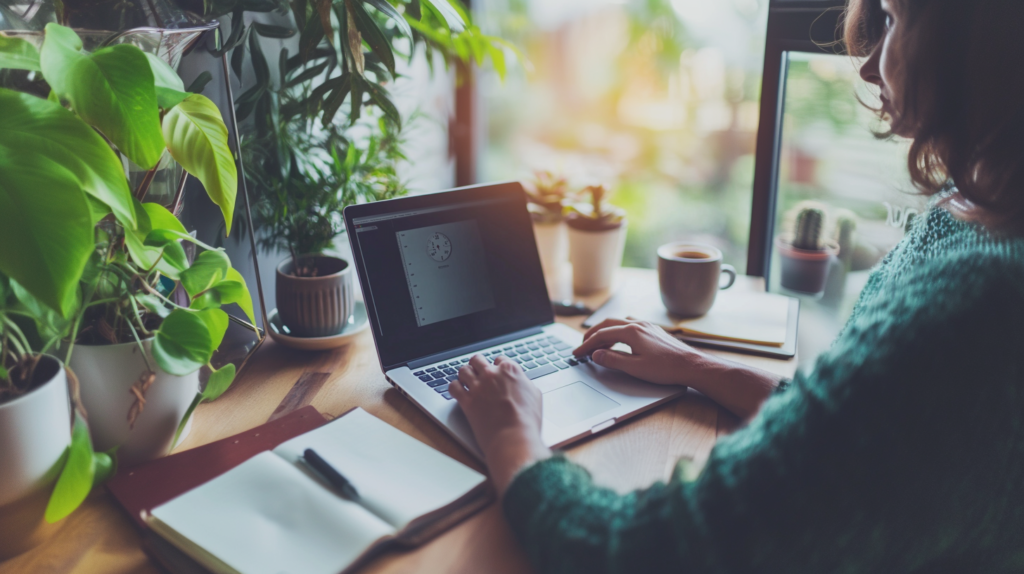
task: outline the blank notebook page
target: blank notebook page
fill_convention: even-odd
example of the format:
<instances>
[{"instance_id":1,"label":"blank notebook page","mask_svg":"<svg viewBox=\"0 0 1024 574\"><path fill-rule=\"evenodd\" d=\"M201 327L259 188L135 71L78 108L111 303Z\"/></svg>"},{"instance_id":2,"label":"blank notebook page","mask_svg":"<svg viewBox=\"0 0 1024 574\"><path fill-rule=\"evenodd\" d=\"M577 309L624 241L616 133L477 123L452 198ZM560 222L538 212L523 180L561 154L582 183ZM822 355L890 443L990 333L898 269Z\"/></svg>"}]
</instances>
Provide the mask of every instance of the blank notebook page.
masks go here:
<instances>
[{"instance_id":1,"label":"blank notebook page","mask_svg":"<svg viewBox=\"0 0 1024 574\"><path fill-rule=\"evenodd\" d=\"M245 574L338 574L376 540L393 533L392 527L358 505L343 499L318 484L292 465L269 451L260 454L207 483L153 510L152 515L179 534L207 551L236 571Z\"/></svg>"},{"instance_id":2,"label":"blank notebook page","mask_svg":"<svg viewBox=\"0 0 1024 574\"><path fill-rule=\"evenodd\" d=\"M360 494L363 504L400 530L417 518L452 503L486 480L483 475L424 444L361 409L357 409L317 429L288 441L273 450L287 461L298 461L305 449L311 448L346 477Z\"/></svg>"}]
</instances>

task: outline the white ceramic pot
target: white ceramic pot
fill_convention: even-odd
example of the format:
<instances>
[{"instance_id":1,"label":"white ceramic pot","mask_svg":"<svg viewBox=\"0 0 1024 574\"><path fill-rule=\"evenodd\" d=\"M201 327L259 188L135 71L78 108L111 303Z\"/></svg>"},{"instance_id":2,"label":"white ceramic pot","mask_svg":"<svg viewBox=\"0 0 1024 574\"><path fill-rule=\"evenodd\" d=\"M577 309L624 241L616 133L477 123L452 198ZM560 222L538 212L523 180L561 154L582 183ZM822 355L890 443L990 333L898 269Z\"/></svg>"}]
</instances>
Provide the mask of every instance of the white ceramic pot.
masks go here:
<instances>
[{"instance_id":1,"label":"white ceramic pot","mask_svg":"<svg viewBox=\"0 0 1024 574\"><path fill-rule=\"evenodd\" d=\"M52 374L49 381L25 395L0 405L0 561L28 550L42 541L56 530L56 525L48 525L44 520L44 512L52 487L60 473L62 459L71 437L71 415L66 374L61 363L54 358L48 357L36 368L49 368Z\"/></svg>"},{"instance_id":2,"label":"white ceramic pot","mask_svg":"<svg viewBox=\"0 0 1024 574\"><path fill-rule=\"evenodd\" d=\"M573 285L575 293L583 295L597 292L610 288L621 265L626 237L627 223L624 219L622 225L615 229L598 231L588 231L569 227L569 258L573 268Z\"/></svg>"},{"instance_id":3,"label":"white ceramic pot","mask_svg":"<svg viewBox=\"0 0 1024 574\"><path fill-rule=\"evenodd\" d=\"M70 442L71 419L66 375L62 363L51 357L47 357L54 372L52 378L46 383L27 394L0 405L0 507L21 498L33 491L51 484L60 471L55 467Z\"/></svg>"},{"instance_id":4,"label":"white ceramic pot","mask_svg":"<svg viewBox=\"0 0 1024 574\"><path fill-rule=\"evenodd\" d=\"M561 270L568 260L569 244L567 226L562 220L555 222L533 222L533 228L536 242L544 274L547 277L559 277Z\"/></svg>"},{"instance_id":5,"label":"white ceramic pot","mask_svg":"<svg viewBox=\"0 0 1024 574\"><path fill-rule=\"evenodd\" d=\"M133 430L129 426L127 416L135 398L130 389L147 368L137 344L133 342L114 345L75 345L69 364L80 381L82 402L87 411L92 439L96 450L103 451L119 445L118 460L120 465L129 466L168 454L178 425L199 390L199 371L183 376L170 375L157 367L150 350L151 339L143 341L151 363L156 369L156 379L147 392L144 409L137 418Z\"/></svg>"}]
</instances>

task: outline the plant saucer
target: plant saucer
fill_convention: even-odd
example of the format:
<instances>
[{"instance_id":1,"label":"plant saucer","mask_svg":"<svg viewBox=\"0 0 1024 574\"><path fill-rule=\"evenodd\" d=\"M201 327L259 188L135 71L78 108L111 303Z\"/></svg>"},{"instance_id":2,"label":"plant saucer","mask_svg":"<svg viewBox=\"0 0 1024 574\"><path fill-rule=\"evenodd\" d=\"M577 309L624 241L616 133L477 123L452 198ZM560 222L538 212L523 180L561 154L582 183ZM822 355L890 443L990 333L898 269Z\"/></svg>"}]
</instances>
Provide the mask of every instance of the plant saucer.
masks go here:
<instances>
[{"instance_id":1,"label":"plant saucer","mask_svg":"<svg viewBox=\"0 0 1024 574\"><path fill-rule=\"evenodd\" d=\"M281 321L276 307L269 313L268 320L270 327L268 331L271 338L278 343L291 348L313 351L333 349L349 343L369 326L365 303L356 300L353 313L344 329L340 332L333 335L316 337L302 337L291 334Z\"/></svg>"}]
</instances>

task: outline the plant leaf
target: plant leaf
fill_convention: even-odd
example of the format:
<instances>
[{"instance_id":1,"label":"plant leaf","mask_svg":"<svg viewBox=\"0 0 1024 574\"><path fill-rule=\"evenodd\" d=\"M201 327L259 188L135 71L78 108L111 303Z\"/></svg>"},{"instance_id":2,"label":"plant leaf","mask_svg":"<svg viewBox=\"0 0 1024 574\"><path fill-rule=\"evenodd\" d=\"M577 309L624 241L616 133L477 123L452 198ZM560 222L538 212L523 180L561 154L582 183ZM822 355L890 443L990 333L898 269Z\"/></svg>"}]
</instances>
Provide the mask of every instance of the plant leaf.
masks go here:
<instances>
[{"instance_id":1,"label":"plant leaf","mask_svg":"<svg viewBox=\"0 0 1024 574\"><path fill-rule=\"evenodd\" d=\"M211 341L211 353L219 347L223 339L229 324L229 317L226 312L220 309L204 309L195 313L206 325L210 335Z\"/></svg>"},{"instance_id":2,"label":"plant leaf","mask_svg":"<svg viewBox=\"0 0 1024 574\"><path fill-rule=\"evenodd\" d=\"M255 22L253 25L257 33L261 36L269 38L285 39L294 36L296 32L294 29Z\"/></svg>"},{"instance_id":3,"label":"plant leaf","mask_svg":"<svg viewBox=\"0 0 1024 574\"><path fill-rule=\"evenodd\" d=\"M181 273L180 280L183 286L190 297L194 297L210 288L225 278L227 271L230 267L230 260L223 250L205 251L197 256L191 267Z\"/></svg>"},{"instance_id":4,"label":"plant leaf","mask_svg":"<svg viewBox=\"0 0 1024 574\"><path fill-rule=\"evenodd\" d=\"M208 71L204 71L197 76L187 88L185 91L192 93L201 93L204 89L208 82L212 80L212 74Z\"/></svg>"},{"instance_id":5,"label":"plant leaf","mask_svg":"<svg viewBox=\"0 0 1024 574\"><path fill-rule=\"evenodd\" d=\"M379 11L386 15L394 21L401 32L408 37L412 37L412 32L410 27L400 12L386 0L364 0L369 4Z\"/></svg>"},{"instance_id":6,"label":"plant leaf","mask_svg":"<svg viewBox=\"0 0 1024 574\"><path fill-rule=\"evenodd\" d=\"M185 89L183 82L176 72L165 62L157 56L148 52L144 52L153 74L155 86L166 88L178 91L184 91Z\"/></svg>"},{"instance_id":7,"label":"plant leaf","mask_svg":"<svg viewBox=\"0 0 1024 574\"><path fill-rule=\"evenodd\" d=\"M319 23L322 27L324 35L332 46L334 45L334 34L330 17L332 2L331 0L313 0L315 10L319 17Z\"/></svg>"},{"instance_id":8,"label":"plant leaf","mask_svg":"<svg viewBox=\"0 0 1024 574\"><path fill-rule=\"evenodd\" d=\"M190 95L189 93L161 87L156 87L155 91L159 108L163 110L168 110L176 106Z\"/></svg>"},{"instance_id":9,"label":"plant leaf","mask_svg":"<svg viewBox=\"0 0 1024 574\"><path fill-rule=\"evenodd\" d=\"M154 295L147 293L139 293L134 295L136 301L146 309L162 318L166 318L172 310L167 307L161 299Z\"/></svg>"},{"instance_id":10,"label":"plant leaf","mask_svg":"<svg viewBox=\"0 0 1024 574\"><path fill-rule=\"evenodd\" d=\"M197 370L203 365L209 362L214 349L209 328L204 320L195 312L176 309L166 317L156 332L152 345L153 355L160 367L168 373L180 376L187 375Z\"/></svg>"},{"instance_id":11,"label":"plant leaf","mask_svg":"<svg viewBox=\"0 0 1024 574\"><path fill-rule=\"evenodd\" d=\"M59 164L80 182L81 190L110 207L120 223L126 227L135 228L136 222L131 194L121 161L101 136L70 112L58 104L29 95L0 88L0 109L5 110L0 116L0 148L9 148L13 151L29 152L50 158ZM13 165L9 167L0 168L0 180L4 175L14 177ZM48 186L33 189L33 193Z\"/></svg>"},{"instance_id":12,"label":"plant leaf","mask_svg":"<svg viewBox=\"0 0 1024 574\"><path fill-rule=\"evenodd\" d=\"M371 16L366 12L361 0L346 0L351 7L350 12L353 16L354 24L362 35L362 39L366 41L375 54L379 57L393 77L396 75L394 55L390 43Z\"/></svg>"},{"instance_id":13,"label":"plant leaf","mask_svg":"<svg viewBox=\"0 0 1024 574\"><path fill-rule=\"evenodd\" d=\"M82 44L76 33L68 28L52 23L46 25L45 39L40 56L41 68L47 80L57 95L70 101L75 113L87 123L97 128L133 162L144 169L149 169L156 165L163 151L163 140L160 136L160 122L152 71L144 53L133 45L121 44L100 49L91 55L81 52Z\"/></svg>"},{"instance_id":14,"label":"plant leaf","mask_svg":"<svg viewBox=\"0 0 1024 574\"><path fill-rule=\"evenodd\" d=\"M359 75L363 75L365 71L365 61L362 46L362 36L356 24L355 19L352 13L352 0L345 0L345 12L346 16L345 20L342 24L346 31L348 52L352 60L355 72Z\"/></svg>"},{"instance_id":15,"label":"plant leaf","mask_svg":"<svg viewBox=\"0 0 1024 574\"><path fill-rule=\"evenodd\" d=\"M456 9L446 0L420 0L422 4L435 12L441 16L441 20L447 27L456 32L462 32L465 28L465 22Z\"/></svg>"},{"instance_id":16,"label":"plant leaf","mask_svg":"<svg viewBox=\"0 0 1024 574\"><path fill-rule=\"evenodd\" d=\"M56 339L65 336L70 325L70 318L64 318L59 313L43 304L16 281L10 281L10 287L19 303L32 315L39 335L48 340ZM69 314L69 317L74 315L77 310L77 296L74 301L76 304Z\"/></svg>"},{"instance_id":17,"label":"plant leaf","mask_svg":"<svg viewBox=\"0 0 1024 574\"><path fill-rule=\"evenodd\" d=\"M136 264L145 269L151 269L155 265L160 272L171 279L178 280L181 271L188 267L184 251L181 245L175 241L162 243L155 245L146 245L145 241L153 230L155 218L158 228L165 228L169 226L176 229L185 230L172 214L160 205L148 203L144 205L133 199L139 226L135 231L126 229L125 238L125 244L131 257Z\"/></svg>"},{"instance_id":18,"label":"plant leaf","mask_svg":"<svg viewBox=\"0 0 1024 574\"><path fill-rule=\"evenodd\" d=\"M41 71L38 51L32 43L20 38L11 38L0 34L0 69L10 69L36 71Z\"/></svg>"},{"instance_id":19,"label":"plant leaf","mask_svg":"<svg viewBox=\"0 0 1024 574\"><path fill-rule=\"evenodd\" d=\"M202 401L203 397L202 394L198 392L179 423L172 441L172 447L177 445L180 436L187 422L192 415L195 409Z\"/></svg>"},{"instance_id":20,"label":"plant leaf","mask_svg":"<svg viewBox=\"0 0 1024 574\"><path fill-rule=\"evenodd\" d=\"M390 119L397 125L401 126L401 117L396 107L390 99L388 94L385 88L373 82L365 82L365 86L370 97L385 114Z\"/></svg>"},{"instance_id":21,"label":"plant leaf","mask_svg":"<svg viewBox=\"0 0 1024 574\"><path fill-rule=\"evenodd\" d=\"M94 453L87 425L80 415L76 413L71 440L64 466L49 500L44 516L47 522L54 523L66 517L81 505L93 487L95 474Z\"/></svg>"},{"instance_id":22,"label":"plant leaf","mask_svg":"<svg viewBox=\"0 0 1024 574\"><path fill-rule=\"evenodd\" d=\"M203 400L207 402L216 400L229 388L235 377L236 373L236 368L234 364L229 363L218 370L212 372L202 393Z\"/></svg>"},{"instance_id":23,"label":"plant leaf","mask_svg":"<svg viewBox=\"0 0 1024 574\"><path fill-rule=\"evenodd\" d=\"M215 104L203 95L192 94L165 115L163 123L163 135L171 155L188 172L201 181L212 201L220 207L226 224L226 235L230 233L237 190L237 174L235 161L228 143L228 131Z\"/></svg>"},{"instance_id":24,"label":"plant leaf","mask_svg":"<svg viewBox=\"0 0 1024 574\"><path fill-rule=\"evenodd\" d=\"M244 278L235 268L229 268L226 275L226 280L215 287L219 294L223 304L237 303L251 323L255 324L254 307L251 295ZM238 283L241 287L241 293L238 293L236 287L228 285L231 283Z\"/></svg>"},{"instance_id":25,"label":"plant leaf","mask_svg":"<svg viewBox=\"0 0 1024 574\"><path fill-rule=\"evenodd\" d=\"M92 215L83 190L82 176L89 179L93 190L101 177L82 162L83 157L103 158L96 148L98 135L59 105L31 96L0 89L0 165L0 245L12 247L0 249L0 271L15 280L40 301L65 316L73 309L78 280L93 248ZM81 153L77 158L72 150L76 144L81 146Z\"/></svg>"}]
</instances>

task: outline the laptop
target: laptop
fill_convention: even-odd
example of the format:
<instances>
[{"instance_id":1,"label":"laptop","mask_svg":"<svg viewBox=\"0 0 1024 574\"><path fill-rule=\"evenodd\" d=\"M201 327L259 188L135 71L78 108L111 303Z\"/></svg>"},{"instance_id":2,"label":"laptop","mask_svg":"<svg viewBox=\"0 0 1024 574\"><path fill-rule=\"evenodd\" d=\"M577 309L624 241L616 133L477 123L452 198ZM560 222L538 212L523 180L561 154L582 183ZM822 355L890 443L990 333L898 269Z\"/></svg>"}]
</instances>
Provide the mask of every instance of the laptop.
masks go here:
<instances>
[{"instance_id":1,"label":"laptop","mask_svg":"<svg viewBox=\"0 0 1024 574\"><path fill-rule=\"evenodd\" d=\"M571 354L582 341L582 333L555 321L537 250L525 192L518 182L465 187L438 193L349 206L344 210L345 222L380 364L387 380L479 459L483 458L466 418L447 388L456 383L458 370L475 354L482 354L490 363L501 354L520 363L528 379L543 392L543 440L549 447L558 447L603 430L685 392L683 387L654 385Z\"/></svg>"}]
</instances>

